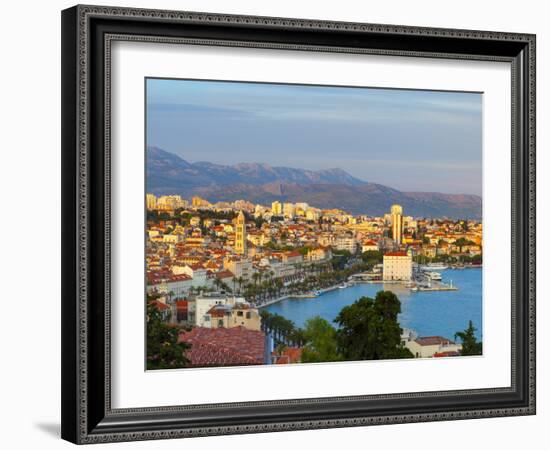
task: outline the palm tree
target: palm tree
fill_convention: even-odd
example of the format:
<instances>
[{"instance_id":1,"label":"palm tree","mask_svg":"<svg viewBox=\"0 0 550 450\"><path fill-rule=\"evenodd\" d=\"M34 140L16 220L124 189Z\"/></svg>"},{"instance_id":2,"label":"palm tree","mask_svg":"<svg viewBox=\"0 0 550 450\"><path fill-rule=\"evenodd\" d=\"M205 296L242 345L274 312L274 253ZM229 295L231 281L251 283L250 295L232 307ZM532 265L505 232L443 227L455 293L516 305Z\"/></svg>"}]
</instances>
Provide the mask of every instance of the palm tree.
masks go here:
<instances>
[{"instance_id":1,"label":"palm tree","mask_svg":"<svg viewBox=\"0 0 550 450\"><path fill-rule=\"evenodd\" d=\"M218 290L219 289L220 289L223 283L221 279L216 277L215 279L214 277L214 284Z\"/></svg>"},{"instance_id":2,"label":"palm tree","mask_svg":"<svg viewBox=\"0 0 550 450\"><path fill-rule=\"evenodd\" d=\"M260 272L256 272L254 273L253 273L252 277L255 285L257 284L258 280L261 276L259 273Z\"/></svg>"},{"instance_id":3,"label":"palm tree","mask_svg":"<svg viewBox=\"0 0 550 450\"><path fill-rule=\"evenodd\" d=\"M244 283L245 279L241 276L237 278L237 282L239 286L239 293L241 293L242 287Z\"/></svg>"}]
</instances>

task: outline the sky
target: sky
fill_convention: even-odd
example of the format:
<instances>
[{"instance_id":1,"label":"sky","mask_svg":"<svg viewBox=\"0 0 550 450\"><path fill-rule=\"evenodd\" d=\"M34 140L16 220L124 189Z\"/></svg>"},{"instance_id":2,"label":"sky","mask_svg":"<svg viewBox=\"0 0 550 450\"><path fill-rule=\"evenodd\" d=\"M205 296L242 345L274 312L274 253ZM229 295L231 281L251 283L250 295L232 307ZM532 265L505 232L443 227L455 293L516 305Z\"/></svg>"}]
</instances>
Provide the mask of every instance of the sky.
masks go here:
<instances>
[{"instance_id":1,"label":"sky","mask_svg":"<svg viewBox=\"0 0 550 450\"><path fill-rule=\"evenodd\" d=\"M482 93L471 93L349 87L162 79L146 79L147 144L177 154L189 162L206 161L219 164L258 163L314 170L340 168L362 180L386 185L404 191L418 191L482 195Z\"/></svg>"}]
</instances>

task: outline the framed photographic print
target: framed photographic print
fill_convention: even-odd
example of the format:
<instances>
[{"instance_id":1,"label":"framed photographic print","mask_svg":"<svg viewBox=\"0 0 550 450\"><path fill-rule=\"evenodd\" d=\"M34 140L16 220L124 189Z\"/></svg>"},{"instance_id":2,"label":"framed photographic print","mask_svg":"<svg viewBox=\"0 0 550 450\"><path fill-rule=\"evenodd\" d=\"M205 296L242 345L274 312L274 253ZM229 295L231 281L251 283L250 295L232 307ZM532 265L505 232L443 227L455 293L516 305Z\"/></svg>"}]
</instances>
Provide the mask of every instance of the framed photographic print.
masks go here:
<instances>
[{"instance_id":1,"label":"framed photographic print","mask_svg":"<svg viewBox=\"0 0 550 450\"><path fill-rule=\"evenodd\" d=\"M76 444L535 414L535 35L91 6L76 6L62 12L62 174L63 178L62 383L62 437Z\"/></svg>"}]
</instances>

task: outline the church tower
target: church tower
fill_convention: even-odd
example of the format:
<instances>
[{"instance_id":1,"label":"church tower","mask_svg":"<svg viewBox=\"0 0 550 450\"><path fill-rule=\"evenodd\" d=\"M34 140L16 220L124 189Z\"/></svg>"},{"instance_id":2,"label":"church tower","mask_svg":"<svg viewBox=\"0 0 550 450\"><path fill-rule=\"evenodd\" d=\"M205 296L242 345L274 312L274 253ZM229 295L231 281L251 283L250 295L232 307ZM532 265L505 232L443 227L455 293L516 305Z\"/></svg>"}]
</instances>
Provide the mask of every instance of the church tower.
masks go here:
<instances>
[{"instance_id":1,"label":"church tower","mask_svg":"<svg viewBox=\"0 0 550 450\"><path fill-rule=\"evenodd\" d=\"M235 226L235 253L245 255L247 251L246 246L247 241L246 232L246 226L245 217L241 209L238 214L236 219Z\"/></svg>"}]
</instances>

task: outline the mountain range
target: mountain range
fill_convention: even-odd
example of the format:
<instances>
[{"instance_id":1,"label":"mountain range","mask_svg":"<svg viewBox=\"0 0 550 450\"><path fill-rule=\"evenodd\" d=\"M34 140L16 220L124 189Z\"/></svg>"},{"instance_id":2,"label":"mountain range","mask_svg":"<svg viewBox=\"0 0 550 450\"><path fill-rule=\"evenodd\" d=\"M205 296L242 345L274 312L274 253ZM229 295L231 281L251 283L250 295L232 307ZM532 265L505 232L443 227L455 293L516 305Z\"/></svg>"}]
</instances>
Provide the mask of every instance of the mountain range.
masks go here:
<instances>
[{"instance_id":1,"label":"mountain range","mask_svg":"<svg viewBox=\"0 0 550 450\"><path fill-rule=\"evenodd\" d=\"M156 147L147 147L147 192L159 195L178 194L186 198L196 194L212 202L223 201L248 200L254 203L270 205L272 201L305 202L322 209L335 208L342 209L353 214L380 215L388 212L392 204L396 203L403 206L405 214L417 217L439 217L480 219L482 212L482 201L480 196L463 194L448 194L432 192L405 192L379 184L361 180L338 168L317 171L284 167L275 167L261 163L243 163L232 165L223 165L206 162L189 163L179 156Z\"/></svg>"}]
</instances>

